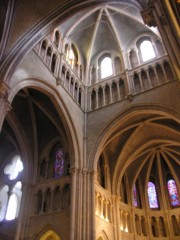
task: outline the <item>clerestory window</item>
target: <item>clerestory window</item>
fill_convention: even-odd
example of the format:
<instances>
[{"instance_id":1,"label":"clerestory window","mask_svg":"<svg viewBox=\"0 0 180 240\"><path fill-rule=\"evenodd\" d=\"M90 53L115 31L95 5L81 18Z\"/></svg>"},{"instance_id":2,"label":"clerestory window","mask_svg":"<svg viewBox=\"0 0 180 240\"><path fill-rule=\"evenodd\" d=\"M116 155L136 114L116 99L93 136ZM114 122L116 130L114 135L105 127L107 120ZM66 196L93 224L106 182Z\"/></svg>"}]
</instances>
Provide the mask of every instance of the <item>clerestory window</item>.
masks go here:
<instances>
[{"instance_id":1,"label":"clerestory window","mask_svg":"<svg viewBox=\"0 0 180 240\"><path fill-rule=\"evenodd\" d=\"M171 179L167 181L168 193L169 193L170 201L172 207L176 207L180 205L179 196L178 197L178 192L177 188L176 183L173 179Z\"/></svg>"},{"instance_id":2,"label":"clerestory window","mask_svg":"<svg viewBox=\"0 0 180 240\"><path fill-rule=\"evenodd\" d=\"M149 207L155 209L159 208L157 194L155 184L152 182L148 182L148 193Z\"/></svg>"},{"instance_id":3,"label":"clerestory window","mask_svg":"<svg viewBox=\"0 0 180 240\"><path fill-rule=\"evenodd\" d=\"M144 62L150 60L156 57L154 49L152 44L151 41L147 40L144 40L140 45L140 49L143 63Z\"/></svg>"},{"instance_id":4,"label":"clerestory window","mask_svg":"<svg viewBox=\"0 0 180 240\"><path fill-rule=\"evenodd\" d=\"M54 173L54 177L57 178L62 177L64 174L64 153L63 148L58 148L56 152L55 153L55 160Z\"/></svg>"},{"instance_id":5,"label":"clerestory window","mask_svg":"<svg viewBox=\"0 0 180 240\"><path fill-rule=\"evenodd\" d=\"M136 184L134 184L133 189L133 205L134 207L138 207L138 202L137 195L137 191Z\"/></svg>"},{"instance_id":6,"label":"clerestory window","mask_svg":"<svg viewBox=\"0 0 180 240\"><path fill-rule=\"evenodd\" d=\"M100 68L101 72L101 79L103 79L112 75L113 73L112 65L112 61L110 57L104 57L102 61L101 62Z\"/></svg>"}]
</instances>

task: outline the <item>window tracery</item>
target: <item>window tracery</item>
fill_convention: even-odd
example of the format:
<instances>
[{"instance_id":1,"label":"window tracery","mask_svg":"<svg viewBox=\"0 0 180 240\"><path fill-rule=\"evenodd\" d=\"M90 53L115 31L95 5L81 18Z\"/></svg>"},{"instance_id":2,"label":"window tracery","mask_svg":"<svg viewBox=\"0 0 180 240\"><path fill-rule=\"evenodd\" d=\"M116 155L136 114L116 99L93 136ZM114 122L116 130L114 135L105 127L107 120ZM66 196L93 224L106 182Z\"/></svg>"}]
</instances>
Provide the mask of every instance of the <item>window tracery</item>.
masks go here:
<instances>
[{"instance_id":1,"label":"window tracery","mask_svg":"<svg viewBox=\"0 0 180 240\"><path fill-rule=\"evenodd\" d=\"M9 179L12 180L16 179L18 175L23 169L23 165L21 160L19 156L15 156L12 160L12 162L5 167L4 172L6 174L7 174Z\"/></svg>"},{"instance_id":2,"label":"window tracery","mask_svg":"<svg viewBox=\"0 0 180 240\"><path fill-rule=\"evenodd\" d=\"M1 188L0 193L0 221L3 221L4 219L9 220L13 220L18 217L18 216L20 205L22 194L22 185L21 181L16 180L20 178L19 173L23 171L23 164L20 158L20 156L16 155L18 156L13 157L11 163L6 165L4 169L4 174L9 178L11 186L13 183L14 187L12 189L7 185L5 185Z\"/></svg>"}]
</instances>

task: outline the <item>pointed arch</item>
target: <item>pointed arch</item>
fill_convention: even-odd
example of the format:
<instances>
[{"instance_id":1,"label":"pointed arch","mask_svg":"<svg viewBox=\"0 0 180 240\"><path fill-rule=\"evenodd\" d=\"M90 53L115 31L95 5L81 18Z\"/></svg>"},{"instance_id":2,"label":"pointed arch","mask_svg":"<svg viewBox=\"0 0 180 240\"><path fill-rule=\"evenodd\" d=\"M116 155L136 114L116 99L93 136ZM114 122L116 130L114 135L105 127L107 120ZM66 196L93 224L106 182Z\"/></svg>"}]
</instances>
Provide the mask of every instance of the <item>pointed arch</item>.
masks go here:
<instances>
[{"instance_id":1,"label":"pointed arch","mask_svg":"<svg viewBox=\"0 0 180 240\"><path fill-rule=\"evenodd\" d=\"M71 119L70 114L65 106L63 99L59 95L59 93L55 90L48 84L43 80L38 79L36 78L34 82L34 79L26 79L22 80L19 84L16 84L14 88L13 87L9 93L8 99L10 103L11 103L18 92L22 89L28 87L26 88L31 88L39 91L43 93L48 95L52 102L57 108L56 108L61 117L68 136L72 136L68 140L72 141L71 146L73 146L75 155L72 154L71 160L72 160L71 164L72 168L74 166L78 167L82 163L75 163L74 159L78 159L80 158L76 156L80 156L80 149L77 138L78 134L76 131L74 124Z\"/></svg>"},{"instance_id":2,"label":"pointed arch","mask_svg":"<svg viewBox=\"0 0 180 240\"><path fill-rule=\"evenodd\" d=\"M52 230L49 230L43 234L40 238L39 240L50 240L48 239L57 240L61 240L61 239L58 235L57 233Z\"/></svg>"},{"instance_id":3,"label":"pointed arch","mask_svg":"<svg viewBox=\"0 0 180 240\"><path fill-rule=\"evenodd\" d=\"M109 240L109 239L105 231L103 230L99 232L97 236L97 240Z\"/></svg>"}]
</instances>

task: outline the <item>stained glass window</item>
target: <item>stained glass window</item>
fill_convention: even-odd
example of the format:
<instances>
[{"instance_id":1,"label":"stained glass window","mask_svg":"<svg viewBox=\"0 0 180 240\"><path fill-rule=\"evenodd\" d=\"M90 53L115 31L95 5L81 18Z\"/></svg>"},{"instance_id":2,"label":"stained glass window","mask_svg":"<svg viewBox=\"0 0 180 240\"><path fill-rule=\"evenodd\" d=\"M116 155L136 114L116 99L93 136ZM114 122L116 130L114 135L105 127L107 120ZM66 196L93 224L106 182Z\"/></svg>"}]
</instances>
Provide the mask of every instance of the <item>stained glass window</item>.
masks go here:
<instances>
[{"instance_id":1,"label":"stained glass window","mask_svg":"<svg viewBox=\"0 0 180 240\"><path fill-rule=\"evenodd\" d=\"M180 204L178 193L176 184L174 180L170 179L167 183L168 189L169 194L172 207L173 206L179 206Z\"/></svg>"},{"instance_id":2,"label":"stained glass window","mask_svg":"<svg viewBox=\"0 0 180 240\"><path fill-rule=\"evenodd\" d=\"M148 182L148 194L149 204L150 208L158 208L158 202L156 190L155 184L152 182Z\"/></svg>"},{"instance_id":3,"label":"stained glass window","mask_svg":"<svg viewBox=\"0 0 180 240\"><path fill-rule=\"evenodd\" d=\"M64 152L62 148L58 148L58 149L55 154L55 162L54 177L57 178L63 176L64 170Z\"/></svg>"},{"instance_id":4,"label":"stained glass window","mask_svg":"<svg viewBox=\"0 0 180 240\"><path fill-rule=\"evenodd\" d=\"M134 184L133 189L133 205L134 207L138 207L137 194L136 184Z\"/></svg>"}]
</instances>

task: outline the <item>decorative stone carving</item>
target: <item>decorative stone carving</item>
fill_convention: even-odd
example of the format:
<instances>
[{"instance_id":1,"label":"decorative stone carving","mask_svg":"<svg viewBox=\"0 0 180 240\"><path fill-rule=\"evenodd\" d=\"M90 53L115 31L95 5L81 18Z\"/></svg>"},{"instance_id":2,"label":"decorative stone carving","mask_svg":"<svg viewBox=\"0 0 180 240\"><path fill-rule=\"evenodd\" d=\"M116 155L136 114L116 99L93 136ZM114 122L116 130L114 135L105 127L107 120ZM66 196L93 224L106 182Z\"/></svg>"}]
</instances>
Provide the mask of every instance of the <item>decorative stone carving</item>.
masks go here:
<instances>
[{"instance_id":1,"label":"decorative stone carving","mask_svg":"<svg viewBox=\"0 0 180 240\"><path fill-rule=\"evenodd\" d=\"M3 112L6 113L10 110L10 105L8 101L8 86L4 84L1 84L0 87L0 112L3 113Z\"/></svg>"},{"instance_id":2,"label":"decorative stone carving","mask_svg":"<svg viewBox=\"0 0 180 240\"><path fill-rule=\"evenodd\" d=\"M6 113L11 109L10 104L8 101L8 88L9 90L8 86L3 83L0 86L0 117L1 115L0 120L0 131L5 117Z\"/></svg>"},{"instance_id":3,"label":"decorative stone carving","mask_svg":"<svg viewBox=\"0 0 180 240\"><path fill-rule=\"evenodd\" d=\"M73 175L78 173L78 169L74 167L75 168L70 168L70 174Z\"/></svg>"},{"instance_id":4,"label":"decorative stone carving","mask_svg":"<svg viewBox=\"0 0 180 240\"><path fill-rule=\"evenodd\" d=\"M134 97L134 95L132 94L128 94L128 98L130 102L133 101Z\"/></svg>"},{"instance_id":5,"label":"decorative stone carving","mask_svg":"<svg viewBox=\"0 0 180 240\"><path fill-rule=\"evenodd\" d=\"M61 78L58 77L56 80L56 84L59 85L60 85L62 81Z\"/></svg>"},{"instance_id":6,"label":"decorative stone carving","mask_svg":"<svg viewBox=\"0 0 180 240\"><path fill-rule=\"evenodd\" d=\"M146 9L141 12L141 15L145 24L146 24L150 27L156 27L157 25L155 19L153 15L153 11L152 7L150 7Z\"/></svg>"}]
</instances>

